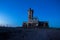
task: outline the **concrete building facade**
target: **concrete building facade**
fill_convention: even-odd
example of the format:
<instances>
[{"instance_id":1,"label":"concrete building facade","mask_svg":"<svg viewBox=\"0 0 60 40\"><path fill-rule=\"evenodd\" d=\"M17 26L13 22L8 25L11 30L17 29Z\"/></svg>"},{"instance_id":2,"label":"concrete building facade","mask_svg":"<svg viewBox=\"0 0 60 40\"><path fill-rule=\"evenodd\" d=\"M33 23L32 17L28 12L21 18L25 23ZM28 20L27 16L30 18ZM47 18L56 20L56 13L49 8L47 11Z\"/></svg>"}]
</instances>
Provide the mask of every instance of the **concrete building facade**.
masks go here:
<instances>
[{"instance_id":1,"label":"concrete building facade","mask_svg":"<svg viewBox=\"0 0 60 40\"><path fill-rule=\"evenodd\" d=\"M27 22L23 22L23 25L21 25L25 28L48 28L49 26L47 21L39 21L36 17L35 19L33 15L34 11L34 10L30 8L29 7L28 14L28 21Z\"/></svg>"}]
</instances>

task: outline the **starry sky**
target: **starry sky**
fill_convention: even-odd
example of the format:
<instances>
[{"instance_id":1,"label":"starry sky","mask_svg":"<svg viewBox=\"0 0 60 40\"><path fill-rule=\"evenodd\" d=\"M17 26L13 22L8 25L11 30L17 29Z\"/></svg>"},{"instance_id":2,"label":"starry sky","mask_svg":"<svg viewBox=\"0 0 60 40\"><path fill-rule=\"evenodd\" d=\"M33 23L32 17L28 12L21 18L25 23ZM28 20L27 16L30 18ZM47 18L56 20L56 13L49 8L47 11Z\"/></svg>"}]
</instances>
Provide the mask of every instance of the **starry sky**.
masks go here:
<instances>
[{"instance_id":1,"label":"starry sky","mask_svg":"<svg viewBox=\"0 0 60 40\"><path fill-rule=\"evenodd\" d=\"M28 21L28 9L31 8L34 10L34 17L36 17L41 21L48 21L50 27L55 27L60 28L60 0L0 0L0 25L4 25L15 26L22 26L23 21Z\"/></svg>"}]
</instances>

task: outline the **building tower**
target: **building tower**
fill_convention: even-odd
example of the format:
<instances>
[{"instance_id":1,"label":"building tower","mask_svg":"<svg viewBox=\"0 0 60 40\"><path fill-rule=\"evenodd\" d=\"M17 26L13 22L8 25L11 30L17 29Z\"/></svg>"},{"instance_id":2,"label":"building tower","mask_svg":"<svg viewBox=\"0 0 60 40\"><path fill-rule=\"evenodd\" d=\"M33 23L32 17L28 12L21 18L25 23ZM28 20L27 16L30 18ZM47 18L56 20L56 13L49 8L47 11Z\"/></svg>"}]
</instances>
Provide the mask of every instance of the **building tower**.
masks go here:
<instances>
[{"instance_id":1,"label":"building tower","mask_svg":"<svg viewBox=\"0 0 60 40\"><path fill-rule=\"evenodd\" d=\"M30 8L29 7L28 14L28 22L31 22L33 19L33 10Z\"/></svg>"},{"instance_id":2,"label":"building tower","mask_svg":"<svg viewBox=\"0 0 60 40\"><path fill-rule=\"evenodd\" d=\"M48 28L48 26L49 26L47 21L39 21L37 18L33 17L33 14L34 10L30 8L29 7L28 14L28 21L27 22L23 22L23 28Z\"/></svg>"}]
</instances>

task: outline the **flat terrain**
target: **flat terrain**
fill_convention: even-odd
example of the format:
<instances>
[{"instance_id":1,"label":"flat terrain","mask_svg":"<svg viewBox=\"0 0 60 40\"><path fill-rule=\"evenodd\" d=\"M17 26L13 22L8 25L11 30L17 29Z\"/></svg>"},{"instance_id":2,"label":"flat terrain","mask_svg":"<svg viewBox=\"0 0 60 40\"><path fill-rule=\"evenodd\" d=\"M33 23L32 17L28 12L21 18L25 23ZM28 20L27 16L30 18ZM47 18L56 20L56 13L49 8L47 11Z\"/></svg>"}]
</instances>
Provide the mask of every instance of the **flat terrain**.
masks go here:
<instances>
[{"instance_id":1,"label":"flat terrain","mask_svg":"<svg viewBox=\"0 0 60 40\"><path fill-rule=\"evenodd\" d=\"M0 40L60 40L60 29L36 29L38 28L34 29L30 29L18 28L5 27L0 27Z\"/></svg>"}]
</instances>

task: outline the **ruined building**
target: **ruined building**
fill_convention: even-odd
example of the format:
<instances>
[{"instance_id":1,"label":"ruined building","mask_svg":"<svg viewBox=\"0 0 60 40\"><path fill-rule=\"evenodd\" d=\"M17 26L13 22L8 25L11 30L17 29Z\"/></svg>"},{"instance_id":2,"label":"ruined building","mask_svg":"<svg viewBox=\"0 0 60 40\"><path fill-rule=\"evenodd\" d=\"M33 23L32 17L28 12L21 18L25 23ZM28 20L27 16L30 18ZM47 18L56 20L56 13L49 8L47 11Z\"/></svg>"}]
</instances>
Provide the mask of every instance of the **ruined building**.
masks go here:
<instances>
[{"instance_id":1,"label":"ruined building","mask_svg":"<svg viewBox=\"0 0 60 40\"><path fill-rule=\"evenodd\" d=\"M28 21L27 22L23 22L23 26L22 24L23 28L48 28L49 26L47 21L39 21L36 17L35 19L33 15L34 11L34 10L30 8L29 7L28 14Z\"/></svg>"}]
</instances>

